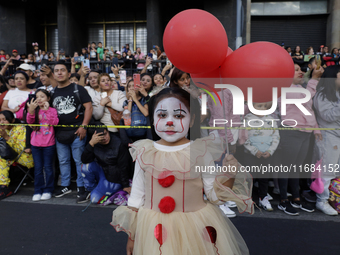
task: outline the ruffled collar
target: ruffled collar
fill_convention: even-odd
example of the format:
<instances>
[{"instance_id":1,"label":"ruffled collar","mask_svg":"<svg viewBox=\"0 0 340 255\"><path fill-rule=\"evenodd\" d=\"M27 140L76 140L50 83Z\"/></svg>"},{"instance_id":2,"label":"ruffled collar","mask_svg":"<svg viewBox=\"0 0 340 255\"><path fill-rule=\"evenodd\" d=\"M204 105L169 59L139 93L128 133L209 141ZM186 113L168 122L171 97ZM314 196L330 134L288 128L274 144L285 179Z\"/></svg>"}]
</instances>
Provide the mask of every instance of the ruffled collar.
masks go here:
<instances>
[{"instance_id":1,"label":"ruffled collar","mask_svg":"<svg viewBox=\"0 0 340 255\"><path fill-rule=\"evenodd\" d=\"M210 136L198 139L182 145L176 146L167 146L158 144L151 140L146 139L137 141L131 145L130 152L134 161L137 160L142 169L151 174L155 179L164 178L173 174L178 179L194 179L200 176L200 172L195 170L197 166L202 166L215 165L214 161L219 161L222 155L223 155L225 146L220 138L216 138L214 134L211 134Z\"/></svg>"}]
</instances>

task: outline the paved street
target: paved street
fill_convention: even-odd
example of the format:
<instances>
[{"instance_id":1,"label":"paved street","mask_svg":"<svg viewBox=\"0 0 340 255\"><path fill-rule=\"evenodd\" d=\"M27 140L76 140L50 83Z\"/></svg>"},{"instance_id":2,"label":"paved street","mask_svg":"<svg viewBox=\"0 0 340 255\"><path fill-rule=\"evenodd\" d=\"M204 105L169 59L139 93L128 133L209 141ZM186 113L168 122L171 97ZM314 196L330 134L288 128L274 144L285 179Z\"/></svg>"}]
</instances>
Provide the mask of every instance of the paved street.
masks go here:
<instances>
[{"instance_id":1,"label":"paved street","mask_svg":"<svg viewBox=\"0 0 340 255\"><path fill-rule=\"evenodd\" d=\"M85 212L81 212L88 204L75 205L76 191L62 198L53 198L48 201L32 203L30 198L33 193L33 187L24 187L17 194L0 202L0 224L1 228L0 249L0 255L14 255L23 254L27 255L78 254L102 254L125 255L126 233L116 233L109 224L114 206L106 207L91 205ZM330 217L318 212L312 214L301 212L299 216L289 216L276 209L274 202L274 213L260 212L257 208L255 215L239 215L235 218L231 219L246 241L252 255L284 255L291 254L326 255L338 254L338 239L335 233L340 226L340 217Z\"/></svg>"}]
</instances>

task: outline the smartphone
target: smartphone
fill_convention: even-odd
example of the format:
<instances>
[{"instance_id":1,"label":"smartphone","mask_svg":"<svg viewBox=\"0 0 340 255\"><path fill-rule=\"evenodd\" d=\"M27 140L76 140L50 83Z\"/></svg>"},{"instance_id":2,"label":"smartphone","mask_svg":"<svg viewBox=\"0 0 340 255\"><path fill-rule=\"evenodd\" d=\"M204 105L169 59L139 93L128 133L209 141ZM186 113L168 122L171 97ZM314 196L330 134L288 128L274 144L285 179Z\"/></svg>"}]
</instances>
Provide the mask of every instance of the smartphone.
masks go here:
<instances>
[{"instance_id":1,"label":"smartphone","mask_svg":"<svg viewBox=\"0 0 340 255\"><path fill-rule=\"evenodd\" d=\"M152 53L148 53L148 58L149 56L152 60L153 58L153 54Z\"/></svg>"},{"instance_id":2,"label":"smartphone","mask_svg":"<svg viewBox=\"0 0 340 255\"><path fill-rule=\"evenodd\" d=\"M169 63L171 65L172 64L170 60L167 58L166 59L167 66Z\"/></svg>"},{"instance_id":3,"label":"smartphone","mask_svg":"<svg viewBox=\"0 0 340 255\"><path fill-rule=\"evenodd\" d=\"M321 56L320 55L316 55L315 59L316 61L316 69L318 70L320 68L321 64Z\"/></svg>"},{"instance_id":4,"label":"smartphone","mask_svg":"<svg viewBox=\"0 0 340 255\"><path fill-rule=\"evenodd\" d=\"M107 92L102 92L101 95L102 98L106 98L107 96Z\"/></svg>"},{"instance_id":5,"label":"smartphone","mask_svg":"<svg viewBox=\"0 0 340 255\"><path fill-rule=\"evenodd\" d=\"M133 74L134 86L135 90L136 89L140 87L140 74Z\"/></svg>"},{"instance_id":6,"label":"smartphone","mask_svg":"<svg viewBox=\"0 0 340 255\"><path fill-rule=\"evenodd\" d=\"M28 98L28 102L31 103L32 99L35 101L36 99L36 95L34 94L29 94Z\"/></svg>"},{"instance_id":7,"label":"smartphone","mask_svg":"<svg viewBox=\"0 0 340 255\"><path fill-rule=\"evenodd\" d=\"M109 73L109 75L111 78L115 78L115 74L113 73Z\"/></svg>"},{"instance_id":8,"label":"smartphone","mask_svg":"<svg viewBox=\"0 0 340 255\"><path fill-rule=\"evenodd\" d=\"M121 83L126 83L126 70L123 70L119 71L119 72Z\"/></svg>"},{"instance_id":9,"label":"smartphone","mask_svg":"<svg viewBox=\"0 0 340 255\"><path fill-rule=\"evenodd\" d=\"M84 59L83 61L83 65L88 67L90 70L90 60L88 59Z\"/></svg>"},{"instance_id":10,"label":"smartphone","mask_svg":"<svg viewBox=\"0 0 340 255\"><path fill-rule=\"evenodd\" d=\"M79 59L79 57L74 57L74 59L77 63Z\"/></svg>"},{"instance_id":11,"label":"smartphone","mask_svg":"<svg viewBox=\"0 0 340 255\"><path fill-rule=\"evenodd\" d=\"M114 66L118 67L118 58L116 57L115 56L112 60L112 64L113 68Z\"/></svg>"}]
</instances>

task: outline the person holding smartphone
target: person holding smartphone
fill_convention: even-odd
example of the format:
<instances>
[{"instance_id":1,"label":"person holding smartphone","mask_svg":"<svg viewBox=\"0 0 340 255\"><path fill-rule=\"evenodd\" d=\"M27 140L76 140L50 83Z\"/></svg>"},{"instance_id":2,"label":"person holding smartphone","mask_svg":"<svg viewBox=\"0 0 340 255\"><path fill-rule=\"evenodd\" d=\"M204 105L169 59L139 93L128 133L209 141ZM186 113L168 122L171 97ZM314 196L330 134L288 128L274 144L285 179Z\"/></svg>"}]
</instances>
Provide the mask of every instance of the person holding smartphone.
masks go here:
<instances>
[{"instance_id":1,"label":"person holding smartphone","mask_svg":"<svg viewBox=\"0 0 340 255\"><path fill-rule=\"evenodd\" d=\"M136 49L136 53L135 58L137 61L140 60L145 60L145 55L141 52L141 48L139 47ZM145 63L138 63L137 68L138 71L143 70L143 69L145 65Z\"/></svg>"},{"instance_id":2,"label":"person holding smartphone","mask_svg":"<svg viewBox=\"0 0 340 255\"><path fill-rule=\"evenodd\" d=\"M82 173L84 180L85 187L90 193L92 203L96 203L100 202L101 198L106 196L110 196L123 189L125 192L130 193L131 189L129 182L128 165L129 167L129 154L127 149L121 142L120 138L116 135L108 131L108 128L96 128L89 143L82 154L81 159L83 163L82 168ZM97 123L97 125L104 125L101 123Z\"/></svg>"},{"instance_id":3,"label":"person holding smartphone","mask_svg":"<svg viewBox=\"0 0 340 255\"><path fill-rule=\"evenodd\" d=\"M128 76L129 75L132 75L133 71L134 72L136 68L136 60L134 56L132 54L131 50L128 50L126 57L124 61L124 67L127 71Z\"/></svg>"}]
</instances>

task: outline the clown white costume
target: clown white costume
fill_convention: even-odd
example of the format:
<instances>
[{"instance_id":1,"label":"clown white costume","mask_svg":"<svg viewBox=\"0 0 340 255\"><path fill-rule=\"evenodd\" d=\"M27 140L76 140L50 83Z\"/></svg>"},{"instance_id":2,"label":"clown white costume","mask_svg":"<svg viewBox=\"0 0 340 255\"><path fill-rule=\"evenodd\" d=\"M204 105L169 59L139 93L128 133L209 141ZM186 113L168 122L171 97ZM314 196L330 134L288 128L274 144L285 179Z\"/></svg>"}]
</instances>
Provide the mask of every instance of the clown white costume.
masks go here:
<instances>
[{"instance_id":1,"label":"clown white costume","mask_svg":"<svg viewBox=\"0 0 340 255\"><path fill-rule=\"evenodd\" d=\"M222 255L249 254L246 244L234 226L216 205L224 203L229 200L235 201L240 212L253 213L253 202L251 198L252 179L250 175L238 173L217 173L203 172L206 166L215 167L214 161L219 160L224 150L219 140L213 135L178 145L171 146L148 140L142 140L135 142L130 150L132 157L136 162L131 195L128 202L128 206L120 206L114 211L111 224L116 230L126 232L134 242L133 255L152 255L156 254L171 255L179 254L184 255L205 255L218 254ZM186 136L190 121L190 117L186 118L189 111L181 101L176 98L171 98L173 102L167 102L168 98L159 102L155 109L154 120L156 133L164 140L173 142ZM236 178L232 189L222 185L231 178ZM203 189L209 201L203 201ZM176 116L181 112L181 118L171 116L173 111ZM178 137L174 138L175 133Z\"/></svg>"}]
</instances>

